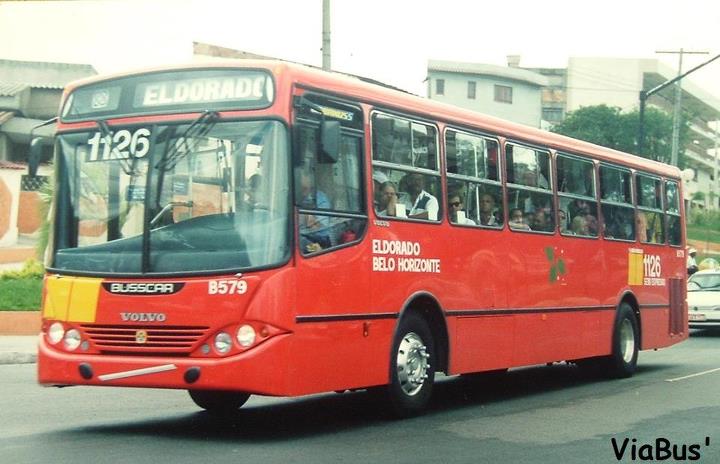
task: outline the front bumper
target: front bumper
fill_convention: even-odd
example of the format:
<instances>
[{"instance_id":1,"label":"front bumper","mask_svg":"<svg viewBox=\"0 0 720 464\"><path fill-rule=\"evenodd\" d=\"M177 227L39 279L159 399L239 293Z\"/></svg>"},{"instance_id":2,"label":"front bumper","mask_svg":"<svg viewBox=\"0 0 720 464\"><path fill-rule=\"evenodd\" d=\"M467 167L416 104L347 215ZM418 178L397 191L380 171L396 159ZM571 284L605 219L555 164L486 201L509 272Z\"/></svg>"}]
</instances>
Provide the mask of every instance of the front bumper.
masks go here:
<instances>
[{"instance_id":1,"label":"front bumper","mask_svg":"<svg viewBox=\"0 0 720 464\"><path fill-rule=\"evenodd\" d=\"M282 360L288 357L280 355L287 347L289 339L288 335L280 335L246 352L222 358L207 358L81 354L63 352L49 345L44 336L40 338L38 358L38 382L44 385L81 385L137 387L183 389L209 389L242 391L249 393L279 396L290 396L294 393L286 378L287 369Z\"/></svg>"},{"instance_id":2,"label":"front bumper","mask_svg":"<svg viewBox=\"0 0 720 464\"><path fill-rule=\"evenodd\" d=\"M718 327L720 327L720 311L703 309L696 309L688 311L688 322L689 328Z\"/></svg>"}]
</instances>

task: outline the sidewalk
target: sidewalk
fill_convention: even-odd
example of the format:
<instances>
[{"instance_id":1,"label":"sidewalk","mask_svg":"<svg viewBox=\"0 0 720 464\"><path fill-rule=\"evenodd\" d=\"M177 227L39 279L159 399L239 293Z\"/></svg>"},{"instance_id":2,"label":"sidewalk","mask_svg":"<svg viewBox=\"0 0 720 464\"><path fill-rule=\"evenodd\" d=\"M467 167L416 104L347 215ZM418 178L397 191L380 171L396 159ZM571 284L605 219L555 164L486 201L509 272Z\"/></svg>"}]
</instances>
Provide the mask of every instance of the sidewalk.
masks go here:
<instances>
[{"instance_id":1,"label":"sidewalk","mask_svg":"<svg viewBox=\"0 0 720 464\"><path fill-rule=\"evenodd\" d=\"M38 335L31 335L29 336L0 336L0 365L7 364L21 364L36 363L37 353Z\"/></svg>"}]
</instances>

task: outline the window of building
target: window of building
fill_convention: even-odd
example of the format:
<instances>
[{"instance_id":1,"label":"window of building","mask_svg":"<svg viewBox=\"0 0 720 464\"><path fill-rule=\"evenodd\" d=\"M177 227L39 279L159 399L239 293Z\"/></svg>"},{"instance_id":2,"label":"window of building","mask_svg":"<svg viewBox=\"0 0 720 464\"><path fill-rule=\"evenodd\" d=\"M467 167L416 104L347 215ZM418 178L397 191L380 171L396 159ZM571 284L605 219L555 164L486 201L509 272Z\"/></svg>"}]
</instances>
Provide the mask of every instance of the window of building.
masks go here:
<instances>
[{"instance_id":1,"label":"window of building","mask_svg":"<svg viewBox=\"0 0 720 464\"><path fill-rule=\"evenodd\" d=\"M563 110L560 108L542 108L542 119L546 121L554 123L562 121L563 117Z\"/></svg>"},{"instance_id":2,"label":"window of building","mask_svg":"<svg viewBox=\"0 0 720 464\"><path fill-rule=\"evenodd\" d=\"M498 102L511 104L513 96L512 93L513 88L509 86L499 85L494 85L494 100Z\"/></svg>"},{"instance_id":3,"label":"window of building","mask_svg":"<svg viewBox=\"0 0 720 464\"><path fill-rule=\"evenodd\" d=\"M436 95L444 95L445 80L443 79L436 79L436 86L435 91Z\"/></svg>"},{"instance_id":4,"label":"window of building","mask_svg":"<svg viewBox=\"0 0 720 464\"><path fill-rule=\"evenodd\" d=\"M469 81L468 84L468 94L467 92L468 99L475 99L476 97L476 82L472 81Z\"/></svg>"}]
</instances>

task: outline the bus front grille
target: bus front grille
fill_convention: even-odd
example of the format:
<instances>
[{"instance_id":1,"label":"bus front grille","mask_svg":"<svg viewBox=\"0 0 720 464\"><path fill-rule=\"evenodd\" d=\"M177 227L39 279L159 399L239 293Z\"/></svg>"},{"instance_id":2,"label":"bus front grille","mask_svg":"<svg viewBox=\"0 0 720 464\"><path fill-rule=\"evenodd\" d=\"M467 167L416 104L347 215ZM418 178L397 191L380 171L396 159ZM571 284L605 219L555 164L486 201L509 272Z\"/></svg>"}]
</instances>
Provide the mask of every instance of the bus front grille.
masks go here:
<instances>
[{"instance_id":1,"label":"bus front grille","mask_svg":"<svg viewBox=\"0 0 720 464\"><path fill-rule=\"evenodd\" d=\"M197 347L200 341L204 339L209 327L203 326L173 326L109 325L82 324L81 328L99 352L121 354L156 354L161 355L165 354L188 355Z\"/></svg>"}]
</instances>

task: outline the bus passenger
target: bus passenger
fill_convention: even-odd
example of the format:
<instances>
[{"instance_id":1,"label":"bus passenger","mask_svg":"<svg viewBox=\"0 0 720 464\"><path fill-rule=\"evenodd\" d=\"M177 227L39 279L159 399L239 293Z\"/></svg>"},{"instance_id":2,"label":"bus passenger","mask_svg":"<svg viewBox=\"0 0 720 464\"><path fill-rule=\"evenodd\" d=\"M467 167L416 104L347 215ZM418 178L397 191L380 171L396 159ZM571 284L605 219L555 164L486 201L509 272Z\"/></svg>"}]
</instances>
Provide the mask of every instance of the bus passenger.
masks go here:
<instances>
[{"instance_id":1,"label":"bus passenger","mask_svg":"<svg viewBox=\"0 0 720 464\"><path fill-rule=\"evenodd\" d=\"M390 181L386 181L380 185L379 191L380 193L379 202L377 206L378 215L385 216L397 216L397 212L396 208L398 199L396 185Z\"/></svg>"},{"instance_id":2,"label":"bus passenger","mask_svg":"<svg viewBox=\"0 0 720 464\"><path fill-rule=\"evenodd\" d=\"M551 214L551 210L547 208L539 208L534 212L532 221L528 220L531 225L531 230L537 231L550 232L554 230L553 218Z\"/></svg>"},{"instance_id":3,"label":"bus passenger","mask_svg":"<svg viewBox=\"0 0 720 464\"><path fill-rule=\"evenodd\" d=\"M261 206L264 206L260 202L261 195L260 191L262 183L262 177L258 172L249 177L247 181L247 187L243 190L245 190L245 201L244 205L248 210L252 210L256 209Z\"/></svg>"},{"instance_id":4,"label":"bus passenger","mask_svg":"<svg viewBox=\"0 0 720 464\"><path fill-rule=\"evenodd\" d=\"M590 235L587 222L586 217L582 215L578 215L573 218L570 229L573 234L576 235L586 236Z\"/></svg>"},{"instance_id":5,"label":"bus passenger","mask_svg":"<svg viewBox=\"0 0 720 464\"><path fill-rule=\"evenodd\" d=\"M638 211L636 215L636 221L635 219L636 229L636 234L638 239L642 242L648 242L647 227L647 219L644 212Z\"/></svg>"},{"instance_id":6,"label":"bus passenger","mask_svg":"<svg viewBox=\"0 0 720 464\"><path fill-rule=\"evenodd\" d=\"M316 252L331 246L331 242L328 229L330 225L330 217L322 215L306 214L304 213L299 215L299 223L300 244L303 252L310 253ZM330 201L325 193L314 188L313 180L309 172L303 170L300 174L300 199L299 203L302 208L313 209L330 209L331 205Z\"/></svg>"},{"instance_id":7,"label":"bus passenger","mask_svg":"<svg viewBox=\"0 0 720 464\"><path fill-rule=\"evenodd\" d=\"M524 214L522 209L518 208L511 208L509 216L509 224L510 228L517 230L530 230L530 228L524 221Z\"/></svg>"},{"instance_id":8,"label":"bus passenger","mask_svg":"<svg viewBox=\"0 0 720 464\"><path fill-rule=\"evenodd\" d=\"M564 210L560 209L558 211L558 217L560 233L567 233L568 231L568 225L567 214Z\"/></svg>"},{"instance_id":9,"label":"bus passenger","mask_svg":"<svg viewBox=\"0 0 720 464\"><path fill-rule=\"evenodd\" d=\"M590 214L590 207L589 203L585 200L579 199L574 199L568 206L568 211L571 218L573 218L579 215L585 215Z\"/></svg>"},{"instance_id":10,"label":"bus passenger","mask_svg":"<svg viewBox=\"0 0 720 464\"><path fill-rule=\"evenodd\" d=\"M423 174L411 173L402 178L410 195L409 202L406 206L408 213L408 217L416 219L428 219L434 221L438 219L439 205L437 198L425 190L425 180Z\"/></svg>"},{"instance_id":11,"label":"bus passenger","mask_svg":"<svg viewBox=\"0 0 720 464\"><path fill-rule=\"evenodd\" d=\"M377 208L381 200L382 192L382 185L389 180L386 174L378 169L374 169L372 176L373 180L374 204L377 212L381 209Z\"/></svg>"},{"instance_id":12,"label":"bus passenger","mask_svg":"<svg viewBox=\"0 0 720 464\"><path fill-rule=\"evenodd\" d=\"M596 216L592 214L586 214L585 219L587 223L588 231L589 235L593 236L597 236L598 234L598 221Z\"/></svg>"},{"instance_id":13,"label":"bus passenger","mask_svg":"<svg viewBox=\"0 0 720 464\"><path fill-rule=\"evenodd\" d=\"M499 226L503 223L497 219L495 208L495 197L489 193L483 193L480 197L479 203L480 221L480 225L491 226Z\"/></svg>"},{"instance_id":14,"label":"bus passenger","mask_svg":"<svg viewBox=\"0 0 720 464\"><path fill-rule=\"evenodd\" d=\"M450 221L455 224L466 225L476 225L475 221L471 219L466 217L463 210L463 203L460 194L450 194L449 197L449 203ZM457 214L460 212L464 214Z\"/></svg>"}]
</instances>

